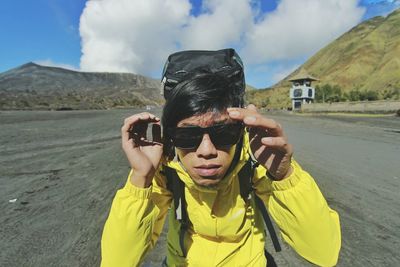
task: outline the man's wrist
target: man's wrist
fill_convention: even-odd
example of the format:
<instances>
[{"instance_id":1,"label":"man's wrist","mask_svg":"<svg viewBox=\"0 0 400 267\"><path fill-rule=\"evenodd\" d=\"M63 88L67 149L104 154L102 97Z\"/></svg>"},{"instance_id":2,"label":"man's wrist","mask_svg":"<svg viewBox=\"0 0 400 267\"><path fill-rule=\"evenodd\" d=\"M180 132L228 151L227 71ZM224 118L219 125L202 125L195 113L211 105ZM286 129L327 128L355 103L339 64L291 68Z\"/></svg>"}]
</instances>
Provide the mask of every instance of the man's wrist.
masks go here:
<instances>
[{"instance_id":1,"label":"man's wrist","mask_svg":"<svg viewBox=\"0 0 400 267\"><path fill-rule=\"evenodd\" d=\"M139 188L149 188L152 183L152 179L148 179L147 177L140 177L136 175L132 172L129 178L131 184Z\"/></svg>"},{"instance_id":2,"label":"man's wrist","mask_svg":"<svg viewBox=\"0 0 400 267\"><path fill-rule=\"evenodd\" d=\"M274 174L276 175L271 174L267 169L266 173L266 176L270 179L274 181L280 181L289 177L293 172L293 167L290 165L286 173L284 173L286 174L281 176Z\"/></svg>"}]
</instances>

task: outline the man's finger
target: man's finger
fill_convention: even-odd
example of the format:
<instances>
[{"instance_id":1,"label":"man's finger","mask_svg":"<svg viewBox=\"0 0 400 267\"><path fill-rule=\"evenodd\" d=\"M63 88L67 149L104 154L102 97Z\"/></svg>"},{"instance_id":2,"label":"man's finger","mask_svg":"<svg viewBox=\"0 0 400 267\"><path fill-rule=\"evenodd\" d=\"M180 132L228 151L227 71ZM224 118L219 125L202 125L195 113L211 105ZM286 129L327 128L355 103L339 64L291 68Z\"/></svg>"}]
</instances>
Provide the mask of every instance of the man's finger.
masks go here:
<instances>
[{"instance_id":1,"label":"man's finger","mask_svg":"<svg viewBox=\"0 0 400 267\"><path fill-rule=\"evenodd\" d=\"M284 147L288 145L286 138L282 137L264 137L262 138L261 139L261 143L264 145L271 147Z\"/></svg>"},{"instance_id":2,"label":"man's finger","mask_svg":"<svg viewBox=\"0 0 400 267\"><path fill-rule=\"evenodd\" d=\"M143 121L153 122L160 121L160 119L151 113L145 112L137 114L136 114L129 117L125 118L124 122L124 126L127 126L129 130L129 126L140 120Z\"/></svg>"},{"instance_id":3,"label":"man's finger","mask_svg":"<svg viewBox=\"0 0 400 267\"><path fill-rule=\"evenodd\" d=\"M230 117L231 118L235 120L238 120L243 121L246 116L257 116L258 114L257 112L251 109L237 108L228 108L227 110Z\"/></svg>"},{"instance_id":4,"label":"man's finger","mask_svg":"<svg viewBox=\"0 0 400 267\"><path fill-rule=\"evenodd\" d=\"M229 108L228 111L229 115L232 119L239 120L243 121L245 125L251 127L262 128L273 132L275 136L279 136L283 135L283 132L281 126L275 120L267 118L261 115L255 110L251 107L247 108L249 109L233 108Z\"/></svg>"},{"instance_id":5,"label":"man's finger","mask_svg":"<svg viewBox=\"0 0 400 267\"><path fill-rule=\"evenodd\" d=\"M121 128L121 132L124 133L124 132L128 132L128 131L132 124L133 124L137 121L139 120L139 114L134 114L136 115L133 115L124 119L124 123Z\"/></svg>"},{"instance_id":6,"label":"man's finger","mask_svg":"<svg viewBox=\"0 0 400 267\"><path fill-rule=\"evenodd\" d=\"M253 104L249 104L247 107L248 110L251 110L257 112L257 109L255 105Z\"/></svg>"},{"instance_id":7,"label":"man's finger","mask_svg":"<svg viewBox=\"0 0 400 267\"><path fill-rule=\"evenodd\" d=\"M136 114L129 117L125 118L123 126L121 128L121 132L122 140L123 142L127 142L128 140L134 136L137 136L137 138L144 137L146 133L147 129L147 124L153 122L159 123L160 119L159 118L152 114L147 112L143 112L143 113Z\"/></svg>"}]
</instances>

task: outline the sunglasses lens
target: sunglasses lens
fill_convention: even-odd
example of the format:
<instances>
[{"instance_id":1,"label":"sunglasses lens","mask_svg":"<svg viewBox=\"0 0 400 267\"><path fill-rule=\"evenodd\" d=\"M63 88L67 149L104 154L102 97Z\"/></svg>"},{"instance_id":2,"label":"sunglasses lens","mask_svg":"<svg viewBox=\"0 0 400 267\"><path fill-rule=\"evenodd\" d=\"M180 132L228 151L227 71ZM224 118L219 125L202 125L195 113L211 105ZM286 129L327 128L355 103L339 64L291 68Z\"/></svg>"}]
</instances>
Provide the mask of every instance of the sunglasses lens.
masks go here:
<instances>
[{"instance_id":1,"label":"sunglasses lens","mask_svg":"<svg viewBox=\"0 0 400 267\"><path fill-rule=\"evenodd\" d=\"M208 133L210 137L213 144L218 147L223 146L233 145L237 143L242 134L243 130L243 125L238 123L236 124L224 124L212 126L207 128L195 127L189 127L175 128L172 135L173 144L177 147L183 149L192 149L197 148L200 144L203 138L204 133Z\"/></svg>"},{"instance_id":2,"label":"sunglasses lens","mask_svg":"<svg viewBox=\"0 0 400 267\"><path fill-rule=\"evenodd\" d=\"M198 147L198 146L201 142L203 137L203 133L201 129L197 127L186 127L184 128L176 128L174 132L173 139L173 143L176 147L184 149L190 149Z\"/></svg>"},{"instance_id":3,"label":"sunglasses lens","mask_svg":"<svg viewBox=\"0 0 400 267\"><path fill-rule=\"evenodd\" d=\"M215 146L225 146L232 145L236 144L239 140L241 136L243 131L243 127L242 124L236 123L238 124L229 124L214 126L214 128L210 129L210 134L211 140Z\"/></svg>"}]
</instances>

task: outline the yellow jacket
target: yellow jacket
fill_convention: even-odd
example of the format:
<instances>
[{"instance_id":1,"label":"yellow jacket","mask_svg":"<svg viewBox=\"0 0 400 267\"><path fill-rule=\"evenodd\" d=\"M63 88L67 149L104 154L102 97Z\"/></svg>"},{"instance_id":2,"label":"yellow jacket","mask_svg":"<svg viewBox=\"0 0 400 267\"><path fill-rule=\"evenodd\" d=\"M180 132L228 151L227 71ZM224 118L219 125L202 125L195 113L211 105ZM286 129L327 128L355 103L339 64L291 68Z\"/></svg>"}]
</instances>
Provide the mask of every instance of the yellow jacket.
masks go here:
<instances>
[{"instance_id":1,"label":"yellow jacket","mask_svg":"<svg viewBox=\"0 0 400 267\"><path fill-rule=\"evenodd\" d=\"M180 178L185 184L185 197L191 226L185 236L186 258L182 256L179 240L179 224L176 220L172 208L169 220L167 266L266 266L266 259L264 255L264 242L265 238L264 221L255 204L246 205L240 194L237 174L249 157L247 140L245 141L239 163L218 185L216 189L207 189L197 186L183 169L178 162L166 162L168 166L176 169ZM320 266L332 266L337 263L341 242L339 216L334 210L330 209L313 178L293 160L292 165L294 171L289 177L281 181L272 181L265 176L266 169L261 166L257 167L253 180L256 193L264 202L279 228L284 240L288 243L305 259ZM109 215L104 227L101 245L102 258L101 267L111 266L119 267L130 266L137 266L142 262L147 251L154 246L162 230L165 219L173 198L166 188L166 179L161 172L161 166L155 175L152 185L148 188L138 188L130 183L129 178L125 186L116 193Z\"/></svg>"}]
</instances>

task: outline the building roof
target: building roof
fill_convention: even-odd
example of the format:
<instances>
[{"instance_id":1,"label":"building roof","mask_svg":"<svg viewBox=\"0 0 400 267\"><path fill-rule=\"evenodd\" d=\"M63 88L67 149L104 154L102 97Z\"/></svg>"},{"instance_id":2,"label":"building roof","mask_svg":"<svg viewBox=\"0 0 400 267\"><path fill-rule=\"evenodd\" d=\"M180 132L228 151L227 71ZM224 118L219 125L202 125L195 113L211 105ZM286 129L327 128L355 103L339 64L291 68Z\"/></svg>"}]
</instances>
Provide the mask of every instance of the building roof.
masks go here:
<instances>
[{"instance_id":1,"label":"building roof","mask_svg":"<svg viewBox=\"0 0 400 267\"><path fill-rule=\"evenodd\" d=\"M302 67L301 68L298 73L289 79L289 81L294 82L294 81L305 80L317 81L320 80L312 76Z\"/></svg>"}]
</instances>

